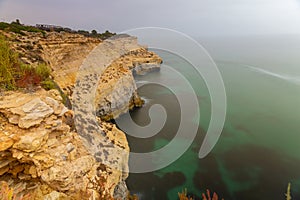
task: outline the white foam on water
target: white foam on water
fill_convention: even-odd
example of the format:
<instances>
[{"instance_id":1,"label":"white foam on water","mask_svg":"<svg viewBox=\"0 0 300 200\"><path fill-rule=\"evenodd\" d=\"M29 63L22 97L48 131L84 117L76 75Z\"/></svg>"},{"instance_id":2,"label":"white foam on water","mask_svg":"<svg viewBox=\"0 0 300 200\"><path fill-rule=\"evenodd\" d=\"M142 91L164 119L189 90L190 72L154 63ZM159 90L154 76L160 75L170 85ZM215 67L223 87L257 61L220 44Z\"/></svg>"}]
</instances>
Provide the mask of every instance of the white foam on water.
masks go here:
<instances>
[{"instance_id":1,"label":"white foam on water","mask_svg":"<svg viewBox=\"0 0 300 200\"><path fill-rule=\"evenodd\" d=\"M141 96L142 100L144 100L145 105L151 102L152 101L154 100L152 99L150 99L143 96Z\"/></svg>"},{"instance_id":2,"label":"white foam on water","mask_svg":"<svg viewBox=\"0 0 300 200\"><path fill-rule=\"evenodd\" d=\"M292 76L292 75L276 73L262 68L247 64L237 63L232 62L228 61L219 61L219 63L230 64L238 64L238 65L246 67L255 72L266 75L271 76L275 78L276 78L287 81L291 83L298 84L300 85L300 77L298 76Z\"/></svg>"},{"instance_id":3,"label":"white foam on water","mask_svg":"<svg viewBox=\"0 0 300 200\"><path fill-rule=\"evenodd\" d=\"M251 65L243 64L245 66L256 72L267 75L284 80L285 80L292 83L299 84L300 84L300 77L298 76L293 76L286 74L281 74L270 71L260 68L256 67Z\"/></svg>"},{"instance_id":4,"label":"white foam on water","mask_svg":"<svg viewBox=\"0 0 300 200\"><path fill-rule=\"evenodd\" d=\"M148 81L143 80L139 80L137 82L136 80L136 84L139 86L140 85L148 84L150 82Z\"/></svg>"}]
</instances>

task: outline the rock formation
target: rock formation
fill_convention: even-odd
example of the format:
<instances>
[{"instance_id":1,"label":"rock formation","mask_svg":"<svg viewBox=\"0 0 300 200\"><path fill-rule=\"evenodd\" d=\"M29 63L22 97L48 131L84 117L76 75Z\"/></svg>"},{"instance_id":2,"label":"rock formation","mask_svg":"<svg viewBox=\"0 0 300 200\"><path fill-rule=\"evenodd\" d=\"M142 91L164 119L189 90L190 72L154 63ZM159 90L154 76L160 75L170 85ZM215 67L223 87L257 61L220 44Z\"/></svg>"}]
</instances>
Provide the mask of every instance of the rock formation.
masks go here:
<instances>
[{"instance_id":1,"label":"rock formation","mask_svg":"<svg viewBox=\"0 0 300 200\"><path fill-rule=\"evenodd\" d=\"M44 198L54 196L75 198L82 193L89 197L99 198L99 189L96 187L101 187L97 181L101 180L104 193L102 195L106 192L112 196L114 193L114 189L122 178L122 172L117 170L113 170L101 163L97 162L84 146L80 137L74 130L71 130L70 119L72 112L65 107L61 102L61 98L59 94L56 90L47 91L40 89L31 94L20 92L5 92L0 99L0 118L1 122L0 133L0 180L9 182L12 187L17 191L19 196L29 193L36 199ZM127 151L129 151L125 135L113 125L109 123L101 122L104 131L110 138Z\"/></svg>"},{"instance_id":2,"label":"rock formation","mask_svg":"<svg viewBox=\"0 0 300 200\"><path fill-rule=\"evenodd\" d=\"M100 39L83 36L79 34L75 34L64 32L59 33L55 32L49 32L44 35L40 33L32 33L26 32L22 35L0 31L0 34L3 34L10 39L13 49L19 53L23 62L29 64L34 65L40 62L46 62L51 66L53 78L63 91L70 97L72 96L72 92L78 70L84 60L91 51L102 42ZM102 83L111 80L115 82L122 77L125 71L129 74L131 69L135 75L136 74L141 75L154 69L159 69L162 61L160 57L156 54L147 50L145 47L139 46L141 47L121 57L114 62L107 68L108 72L104 74Z\"/></svg>"},{"instance_id":3,"label":"rock formation","mask_svg":"<svg viewBox=\"0 0 300 200\"><path fill-rule=\"evenodd\" d=\"M121 114L126 112L130 109L142 106L143 101L138 95L136 91L136 85L134 80L133 73L138 74L144 74L154 69L159 69L162 61L157 55L140 46L140 47L135 50L128 53L122 56L116 60L108 67L104 71L101 76L97 90L98 91L95 98L96 110L98 116L105 120L116 118ZM147 65L151 68L146 68L142 71L140 65ZM139 73L135 73L138 66L139 68ZM153 68L151 67L156 66Z\"/></svg>"},{"instance_id":4,"label":"rock formation","mask_svg":"<svg viewBox=\"0 0 300 200\"><path fill-rule=\"evenodd\" d=\"M53 70L52 76L62 90L68 94L72 101L76 114L74 122L74 113L63 105L61 96L57 90L46 91L40 88L30 92L4 92L0 94L0 181L6 181L19 197L30 194L33 199L97 199L112 196L124 199L126 195L127 189L124 181L128 175L128 157L129 149L125 134L113 124L105 121L116 117L134 107L141 106L143 102L138 95L132 72L139 74L158 68L161 60L157 55L138 45L136 39L129 39L132 43L126 54L118 58L121 54L116 57L112 56L110 60L101 60L105 64L89 84L93 84L95 95L92 104L93 112L87 113L81 113L83 107L73 98L82 97L84 91L76 89L81 84L77 82L74 92L75 82L81 64L85 65L84 59L88 56L99 56L95 47L103 41L97 39L84 37L76 34L64 33L49 33L45 35L34 33L27 33L22 36L5 33L7 37L11 38L14 49L19 52L23 61L33 65L38 62L43 61L49 64ZM95 118L91 120L94 110L100 118ZM123 46L115 46L123 50ZM86 92L92 86L88 85Z\"/></svg>"}]
</instances>

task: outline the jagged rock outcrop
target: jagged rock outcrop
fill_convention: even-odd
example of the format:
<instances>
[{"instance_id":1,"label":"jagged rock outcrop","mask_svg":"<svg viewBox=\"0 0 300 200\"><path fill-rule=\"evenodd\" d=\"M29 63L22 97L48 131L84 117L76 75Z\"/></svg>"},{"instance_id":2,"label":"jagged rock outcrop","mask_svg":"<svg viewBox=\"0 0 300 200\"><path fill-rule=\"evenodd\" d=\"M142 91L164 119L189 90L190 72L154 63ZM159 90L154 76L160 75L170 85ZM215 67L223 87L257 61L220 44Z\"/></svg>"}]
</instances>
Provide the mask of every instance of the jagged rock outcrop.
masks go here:
<instances>
[{"instance_id":1,"label":"jagged rock outcrop","mask_svg":"<svg viewBox=\"0 0 300 200\"><path fill-rule=\"evenodd\" d=\"M70 97L72 96L73 88L75 83L77 72L82 63L91 51L102 42L100 39L88 37L78 34L63 32L59 33L55 32L48 32L44 35L40 33L32 33L26 32L22 35L0 31L0 33L6 35L6 37L10 38L13 49L19 53L23 62L33 65L37 64L39 62L46 62L51 66L53 78L63 91ZM140 48L125 55L113 62L110 67L107 68L108 72L104 74L102 83L107 85L118 82L118 79L122 79L123 75L132 77L129 79L125 77L125 80L134 80L130 71L134 72L132 74L142 75L148 72L159 69L162 61L160 57L156 54L147 50L145 47L140 46ZM132 106L138 106L142 103L135 91L128 100ZM111 113L106 114L101 117L110 119ZM103 95L99 95L98 99L101 100L107 101L103 99Z\"/></svg>"},{"instance_id":2,"label":"jagged rock outcrop","mask_svg":"<svg viewBox=\"0 0 300 200\"><path fill-rule=\"evenodd\" d=\"M95 99L95 103L97 114L100 117L105 120L108 120L119 117L123 113L124 113L133 108L142 106L143 101L137 93L137 89L133 75L133 73L138 74L144 74L154 69L155 70L159 69L162 61L157 55L152 52L147 51L147 49L140 46L140 47L122 56L113 62L110 66L105 69L100 78ZM151 66L151 69L145 67L145 70L141 70L141 66L147 66L145 65Z\"/></svg>"},{"instance_id":3,"label":"jagged rock outcrop","mask_svg":"<svg viewBox=\"0 0 300 200\"><path fill-rule=\"evenodd\" d=\"M52 76L53 74L54 79L63 91L70 96L71 96L74 83L76 79L76 75L79 67L88 54L92 51L91 50L101 43L101 40L99 39L87 37L77 34L63 33L49 32L51 33L46 34L45 38L40 41L40 43L43 49L43 54L41 55L45 61L49 63L53 71Z\"/></svg>"},{"instance_id":4,"label":"jagged rock outcrop","mask_svg":"<svg viewBox=\"0 0 300 200\"><path fill-rule=\"evenodd\" d=\"M72 112L62 105L60 95L56 90L46 91L41 89L32 93L14 92L6 92L0 98L0 181L7 181L18 193L17 195L21 196L29 193L33 199L59 199L58 197L81 199L88 199L88 196L98 199L100 195L108 194L113 195L115 186L122 180L123 172L111 168L96 161L94 157L83 144L82 140L79 136L72 128ZM124 133L117 129L115 125L108 123L99 121L99 124L108 138L128 153L129 149ZM127 165L128 159L117 161L122 165Z\"/></svg>"},{"instance_id":5,"label":"jagged rock outcrop","mask_svg":"<svg viewBox=\"0 0 300 200\"><path fill-rule=\"evenodd\" d=\"M105 41L91 52L80 68L77 74L77 78L72 99L74 113L75 115L74 121L78 134L81 136L83 143L96 160L115 170L124 172L122 178L115 192L117 196L124 197L124 195L120 194L126 187L125 181L128 175L128 163L123 163L124 159L128 161L129 153L123 146L121 146L105 132L105 128L98 125L97 120L94 114L96 108L95 107L93 102L96 102L95 97L101 90L97 92L98 85L100 78L106 70L109 65L121 56L125 54L140 48L140 46L137 42L137 38L126 35L121 35ZM129 86L123 84L117 85L117 93L114 89L110 90L112 94L118 94L120 99L113 99L117 102L121 100L124 101L122 96L123 86L126 88L132 88L133 83L131 82ZM127 95L124 98L128 103ZM133 90L128 93L131 95Z\"/></svg>"},{"instance_id":6,"label":"jagged rock outcrop","mask_svg":"<svg viewBox=\"0 0 300 200\"><path fill-rule=\"evenodd\" d=\"M41 89L25 93L21 92L4 92L0 97L0 180L5 181L21 195L28 193L33 194L36 199L49 199L70 198L85 199L86 195L96 198L105 193L117 197L124 198L126 189L125 179L128 175L128 157L129 149L125 134L114 125L104 121L117 117L131 108L141 106L143 102L137 93L133 73L140 74L160 67L161 60L157 55L138 45L136 38L129 38L127 35L124 39L132 43L133 49L127 49L128 53L120 57L109 57L109 62L102 61L108 65L103 65L87 86L91 83L95 90L95 99L91 102L94 109L88 113L77 113L81 126L77 127L73 119L73 113L62 104L62 98L57 90L51 90L47 92ZM85 59L92 51L102 41L92 38L86 38L80 35L67 33L49 33L45 35L34 33L28 33L22 35L5 35L12 39L13 48L21 54L21 58L24 62L34 65L41 61L48 62L53 70L52 76L63 91L68 94L73 103L81 93L73 95L75 83L81 65ZM94 121L90 120L95 110L99 118ZM91 56L97 57L102 55L97 53ZM124 46L120 45L119 50L123 51ZM88 130L87 134L80 129ZM77 102L74 109L79 108ZM106 52L110 52L108 45Z\"/></svg>"},{"instance_id":7,"label":"jagged rock outcrop","mask_svg":"<svg viewBox=\"0 0 300 200\"><path fill-rule=\"evenodd\" d=\"M133 74L141 75L151 71L159 69L162 61L160 57L156 54L148 51L145 47L139 46L140 47L117 59L108 66L102 74L99 83L98 93L96 94L95 105L98 115L104 120L109 120L117 117L121 114L128 111L128 108L140 107L143 103L136 90L136 85L134 79ZM87 39L81 36L79 37L75 34L64 33L64 34L53 33L46 36L46 39L40 41L44 51L42 57L49 62L53 70L53 76L55 80L62 89L69 97L71 100L78 70L84 60L93 49L103 41L92 39Z\"/></svg>"},{"instance_id":8,"label":"jagged rock outcrop","mask_svg":"<svg viewBox=\"0 0 300 200\"><path fill-rule=\"evenodd\" d=\"M23 32L23 35L17 34L11 32L7 33L7 32L0 31L0 33L4 35L11 40L11 45L13 49L19 53L21 59L24 63L32 65L36 65L40 62L45 62L51 66L52 70L52 75L54 79L65 93L69 95L71 94L73 85L75 84L77 70L91 50L97 46L101 41L100 39L88 37L79 34L63 32L59 33L55 32L47 32L46 34L38 33Z\"/></svg>"}]
</instances>

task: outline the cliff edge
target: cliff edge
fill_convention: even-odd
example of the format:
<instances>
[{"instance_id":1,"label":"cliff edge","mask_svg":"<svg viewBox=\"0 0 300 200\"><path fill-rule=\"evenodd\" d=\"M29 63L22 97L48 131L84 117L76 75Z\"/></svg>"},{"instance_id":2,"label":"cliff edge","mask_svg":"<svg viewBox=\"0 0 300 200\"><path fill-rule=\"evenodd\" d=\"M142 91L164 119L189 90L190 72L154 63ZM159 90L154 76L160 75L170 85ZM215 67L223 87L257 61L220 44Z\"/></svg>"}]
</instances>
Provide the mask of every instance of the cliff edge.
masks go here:
<instances>
[{"instance_id":1,"label":"cliff edge","mask_svg":"<svg viewBox=\"0 0 300 200\"><path fill-rule=\"evenodd\" d=\"M144 47L138 45L134 38L134 44L137 48L131 49L125 54L113 59L109 64L104 66L94 79L95 92L93 107L98 117L93 119L95 123L89 121L88 115L76 122L73 111L63 105L63 98L58 90L46 91L39 87L29 91L23 90L0 93L0 180L14 190L14 195L18 197L25 197L29 195L31 199L109 199L113 197L126 200L127 192L125 181L128 175L128 159L129 149L125 134L108 120L118 117L123 113L134 107L141 106L143 102L137 93L137 89L134 81L133 74L143 74L154 69L158 69L162 60L154 53L150 52ZM39 62L44 62L49 64L52 70L51 75L59 87L69 98L74 107L74 92L79 70L87 56L94 52L103 41L93 38L87 38L78 34L49 32L45 35L38 33L26 33L22 35L1 32L11 41L12 48L19 53L22 61L27 64L34 65ZM91 148L96 141L89 136L96 137L97 145ZM80 130L81 126L90 136ZM90 129L94 124L99 129ZM108 149L104 146L108 144L112 145Z\"/></svg>"}]
</instances>

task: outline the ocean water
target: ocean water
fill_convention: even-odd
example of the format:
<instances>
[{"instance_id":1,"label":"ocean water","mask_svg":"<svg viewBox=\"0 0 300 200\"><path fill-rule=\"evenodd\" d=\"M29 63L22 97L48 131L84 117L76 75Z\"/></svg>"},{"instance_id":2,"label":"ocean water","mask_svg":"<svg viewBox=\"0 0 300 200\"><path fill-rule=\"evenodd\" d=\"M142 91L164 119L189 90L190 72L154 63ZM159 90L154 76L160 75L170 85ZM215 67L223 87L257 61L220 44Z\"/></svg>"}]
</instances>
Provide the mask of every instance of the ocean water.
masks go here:
<instances>
[{"instance_id":1,"label":"ocean water","mask_svg":"<svg viewBox=\"0 0 300 200\"><path fill-rule=\"evenodd\" d=\"M181 111L176 95L183 95L188 99L190 94L186 91L184 86L176 83L176 77L168 72L163 65L160 71L141 76L136 76L137 84L150 82L159 77L174 85L176 94L168 88L155 84L146 84L138 89L139 93L147 102L144 106L131 112L132 119L138 124L144 126L151 122L148 113L152 105L159 104L164 107L168 115L165 125L155 136L148 138L139 138L127 135L132 152L148 152L162 148L174 138L180 122L184 120L187 124L194 124L198 119L200 123L197 135L189 149L175 162L164 168L153 172L137 174L131 173L127 182L130 191L138 195L141 200L160 199L178 199L177 193L186 188L190 196L198 200L206 189L216 193L221 197L228 200L278 199L284 199L288 183L292 184L292 199L300 198L300 84L300 37L293 35L289 36L251 36L223 38L201 38L197 39L208 51L218 66L224 81L227 97L227 114L224 128L220 138L213 150L208 156L202 159L198 159L198 153L210 121L211 100L205 82L197 76L193 67L186 61L179 56L163 51L155 50L163 59L165 64L175 69L186 77L193 87L198 99L200 111L200 120L192 110L188 117L181 118Z\"/></svg>"}]
</instances>

